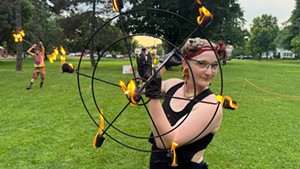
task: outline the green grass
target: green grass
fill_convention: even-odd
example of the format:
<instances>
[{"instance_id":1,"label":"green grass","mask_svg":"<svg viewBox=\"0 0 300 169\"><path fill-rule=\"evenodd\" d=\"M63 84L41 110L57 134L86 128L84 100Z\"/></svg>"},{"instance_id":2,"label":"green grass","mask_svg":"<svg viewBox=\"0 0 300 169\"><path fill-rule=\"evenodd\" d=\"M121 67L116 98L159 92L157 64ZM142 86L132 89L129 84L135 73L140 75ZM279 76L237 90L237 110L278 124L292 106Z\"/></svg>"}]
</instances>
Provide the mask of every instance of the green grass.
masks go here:
<instances>
[{"instance_id":1,"label":"green grass","mask_svg":"<svg viewBox=\"0 0 300 169\"><path fill-rule=\"evenodd\" d=\"M46 61L46 69L47 75L44 88L38 88L39 78L31 90L26 90L33 71L32 59L28 58L23 61L23 72L16 72L15 59L0 59L0 75L1 79L0 112L1 121L0 138L0 168L24 169L65 168L83 168L88 169L92 168L111 169L148 169L149 153L135 151L119 145L107 136L101 148L94 149L92 144L97 128L88 116L80 99L77 84L77 74L61 74L59 61L52 64ZM206 150L205 159L211 169L300 169L300 117L299 113L300 93L300 61L282 60L278 61L232 60L223 68L224 84L223 95L229 95L239 103L239 108L234 111L225 109L221 128L212 142ZM103 109L106 118L111 121L122 109L126 105L127 101L120 88L106 84L96 80L92 84L92 79L80 76L81 89L87 108L98 123L98 111L95 105ZM114 124L123 131L140 136L149 136L149 118L143 106L135 107L130 105ZM98 66L95 77L117 84L122 80L127 82L132 76L122 74L122 65L128 64L128 60L117 60L104 58ZM147 150L151 147L145 139L135 139L125 136L110 127L109 134L129 145ZM88 60L83 60L81 72L90 76L93 71ZM164 78L175 77L180 77L180 67L165 73ZM218 76L211 86L217 94L220 90L220 77ZM67 61L77 66L78 58L67 57ZM95 102L92 97L92 88L95 95ZM293 98L288 96L298 96Z\"/></svg>"}]
</instances>

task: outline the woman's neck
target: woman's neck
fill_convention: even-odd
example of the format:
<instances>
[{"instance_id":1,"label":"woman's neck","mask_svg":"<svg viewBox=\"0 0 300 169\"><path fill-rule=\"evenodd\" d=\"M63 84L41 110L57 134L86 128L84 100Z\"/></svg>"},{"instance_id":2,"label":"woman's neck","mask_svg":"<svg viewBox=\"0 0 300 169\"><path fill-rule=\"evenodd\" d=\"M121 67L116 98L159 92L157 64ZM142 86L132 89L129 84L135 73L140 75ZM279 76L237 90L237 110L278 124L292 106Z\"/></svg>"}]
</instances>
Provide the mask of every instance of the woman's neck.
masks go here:
<instances>
[{"instance_id":1,"label":"woman's neck","mask_svg":"<svg viewBox=\"0 0 300 169\"><path fill-rule=\"evenodd\" d=\"M196 96L208 87L200 87L191 82L184 81L183 90L183 96L187 98L192 98ZM196 93L195 91L194 89L196 89Z\"/></svg>"}]
</instances>

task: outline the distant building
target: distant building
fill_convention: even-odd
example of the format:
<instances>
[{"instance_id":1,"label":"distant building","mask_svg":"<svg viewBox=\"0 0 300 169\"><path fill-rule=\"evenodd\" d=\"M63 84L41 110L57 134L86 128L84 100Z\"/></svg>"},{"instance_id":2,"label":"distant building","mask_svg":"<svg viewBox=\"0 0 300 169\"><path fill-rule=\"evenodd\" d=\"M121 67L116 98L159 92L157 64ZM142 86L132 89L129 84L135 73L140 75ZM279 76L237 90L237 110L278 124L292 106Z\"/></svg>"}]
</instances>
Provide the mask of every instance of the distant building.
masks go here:
<instances>
[{"instance_id":1,"label":"distant building","mask_svg":"<svg viewBox=\"0 0 300 169\"><path fill-rule=\"evenodd\" d=\"M262 53L262 58L266 58L271 59L277 58L273 56L275 55L274 54L280 58L281 59L291 59L295 58L295 54L288 50L283 49L279 48L276 48L276 52L268 52L268 53L266 52Z\"/></svg>"}]
</instances>

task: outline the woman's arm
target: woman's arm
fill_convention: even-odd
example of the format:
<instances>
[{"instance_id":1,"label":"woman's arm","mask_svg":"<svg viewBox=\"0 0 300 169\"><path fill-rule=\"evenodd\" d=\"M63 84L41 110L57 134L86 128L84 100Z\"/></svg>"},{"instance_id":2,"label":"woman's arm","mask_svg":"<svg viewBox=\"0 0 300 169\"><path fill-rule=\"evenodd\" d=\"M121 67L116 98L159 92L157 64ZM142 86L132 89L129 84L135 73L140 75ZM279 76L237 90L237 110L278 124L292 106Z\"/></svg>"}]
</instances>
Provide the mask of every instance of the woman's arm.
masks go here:
<instances>
[{"instance_id":1,"label":"woman's arm","mask_svg":"<svg viewBox=\"0 0 300 169\"><path fill-rule=\"evenodd\" d=\"M219 127L221 122L222 116L222 106L215 105L204 103L198 103L188 115L183 117L173 126L171 126L166 116L159 100L157 99L151 99L149 103L149 108L151 116L153 121L152 125L152 129L154 136L161 135L173 129L173 131L161 137L164 143L161 142L160 138L156 138L156 143L159 148L165 148L164 145L169 149L173 142L175 142L180 146L184 145L192 140L195 141L201 138L209 133L214 133ZM211 95L204 99L210 102L217 102L214 95ZM209 123L212 118L214 118L210 125ZM203 133L199 135L202 131ZM198 137L195 139L193 138Z\"/></svg>"},{"instance_id":2,"label":"woman's arm","mask_svg":"<svg viewBox=\"0 0 300 169\"><path fill-rule=\"evenodd\" d=\"M33 56L35 54L30 51L37 46L35 45L37 44L33 44L27 51L27 53Z\"/></svg>"},{"instance_id":3,"label":"woman's arm","mask_svg":"<svg viewBox=\"0 0 300 169\"><path fill-rule=\"evenodd\" d=\"M42 42L40 40L40 46L42 51L40 52L42 52L42 56L44 56L45 52L45 49Z\"/></svg>"}]
</instances>

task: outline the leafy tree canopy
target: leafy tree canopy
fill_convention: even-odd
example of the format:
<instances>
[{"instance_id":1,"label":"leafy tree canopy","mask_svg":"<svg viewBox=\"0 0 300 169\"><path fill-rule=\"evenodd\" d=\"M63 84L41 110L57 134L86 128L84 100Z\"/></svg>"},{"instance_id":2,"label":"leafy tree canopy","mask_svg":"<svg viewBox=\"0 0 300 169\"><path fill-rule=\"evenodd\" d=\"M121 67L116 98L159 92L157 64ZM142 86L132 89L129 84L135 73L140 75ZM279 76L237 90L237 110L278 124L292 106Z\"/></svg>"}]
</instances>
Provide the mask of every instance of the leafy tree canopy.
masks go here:
<instances>
[{"instance_id":1,"label":"leafy tree canopy","mask_svg":"<svg viewBox=\"0 0 300 169\"><path fill-rule=\"evenodd\" d=\"M208 28L204 30L206 36L210 39L216 41L221 40L225 41L229 44L236 45L243 43L244 39L244 34L241 27L244 25L243 12L236 0L225 1L223 0L213 0L215 1L206 0L201 3L214 15L214 20ZM127 31L134 33L146 33L163 36L167 40L174 44L179 45L183 40L191 31L191 25L177 17L164 15L157 13L141 13L132 15L128 19ZM188 2L184 0L175 1L155 0L128 0L132 5L133 10L144 8L166 9L166 10L174 12L185 17L192 22L196 24L196 19L199 14L198 10L199 6L195 1L190 1Z\"/></svg>"},{"instance_id":2,"label":"leafy tree canopy","mask_svg":"<svg viewBox=\"0 0 300 169\"><path fill-rule=\"evenodd\" d=\"M278 34L279 28L277 24L277 18L270 15L264 14L260 17L258 17L254 18L252 27L250 29L251 37L249 41L249 44L253 55L260 54L259 56L261 57L261 54L264 52L274 51L276 48L276 44L275 46L274 40Z\"/></svg>"}]
</instances>

